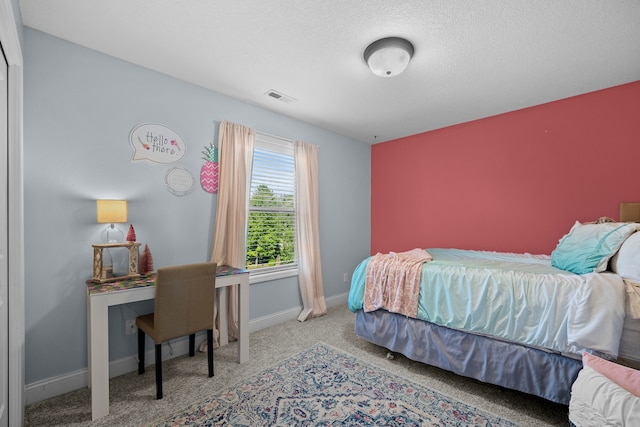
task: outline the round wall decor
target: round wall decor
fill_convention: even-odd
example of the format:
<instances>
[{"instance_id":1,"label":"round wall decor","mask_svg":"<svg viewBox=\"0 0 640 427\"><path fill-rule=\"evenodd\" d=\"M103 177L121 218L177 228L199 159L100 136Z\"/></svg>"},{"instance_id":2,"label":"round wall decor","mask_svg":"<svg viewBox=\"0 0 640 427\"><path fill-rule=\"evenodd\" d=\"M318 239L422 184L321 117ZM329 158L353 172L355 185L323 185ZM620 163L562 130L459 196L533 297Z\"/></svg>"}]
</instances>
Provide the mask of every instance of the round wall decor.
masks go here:
<instances>
[{"instance_id":1,"label":"round wall decor","mask_svg":"<svg viewBox=\"0 0 640 427\"><path fill-rule=\"evenodd\" d=\"M194 179L190 172L184 166L174 166L165 173L164 180L165 185L168 191L177 196L183 196L190 193L193 188Z\"/></svg>"}]
</instances>

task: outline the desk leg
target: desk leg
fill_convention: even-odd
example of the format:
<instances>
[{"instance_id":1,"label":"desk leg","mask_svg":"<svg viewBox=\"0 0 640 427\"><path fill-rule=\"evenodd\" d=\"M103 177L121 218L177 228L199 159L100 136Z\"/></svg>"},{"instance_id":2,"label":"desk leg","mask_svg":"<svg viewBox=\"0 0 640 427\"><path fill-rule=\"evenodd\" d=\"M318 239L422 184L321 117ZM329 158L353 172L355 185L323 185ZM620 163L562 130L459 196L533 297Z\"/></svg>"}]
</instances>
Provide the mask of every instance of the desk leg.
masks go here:
<instances>
[{"instance_id":1,"label":"desk leg","mask_svg":"<svg viewBox=\"0 0 640 427\"><path fill-rule=\"evenodd\" d=\"M238 317L239 325L239 329L238 333L239 337L238 356L238 362L243 363L249 361L249 284L248 273L246 279L243 279L239 285Z\"/></svg>"},{"instance_id":2,"label":"desk leg","mask_svg":"<svg viewBox=\"0 0 640 427\"><path fill-rule=\"evenodd\" d=\"M227 345L229 341L228 336L228 318L227 299L227 295L229 287L223 287L218 289L218 314L219 324L218 322L219 330L219 345L222 346Z\"/></svg>"},{"instance_id":3,"label":"desk leg","mask_svg":"<svg viewBox=\"0 0 640 427\"><path fill-rule=\"evenodd\" d=\"M87 293L87 344L88 366L88 372L87 376L88 388L90 389L92 388L91 375L92 370L91 367L92 360L91 341L91 306L90 302L91 302L89 293Z\"/></svg>"},{"instance_id":4,"label":"desk leg","mask_svg":"<svg viewBox=\"0 0 640 427\"><path fill-rule=\"evenodd\" d=\"M89 351L89 382L91 390L92 421L109 414L109 372L108 325L108 306L105 299L98 297L88 297L89 321L88 329Z\"/></svg>"}]
</instances>

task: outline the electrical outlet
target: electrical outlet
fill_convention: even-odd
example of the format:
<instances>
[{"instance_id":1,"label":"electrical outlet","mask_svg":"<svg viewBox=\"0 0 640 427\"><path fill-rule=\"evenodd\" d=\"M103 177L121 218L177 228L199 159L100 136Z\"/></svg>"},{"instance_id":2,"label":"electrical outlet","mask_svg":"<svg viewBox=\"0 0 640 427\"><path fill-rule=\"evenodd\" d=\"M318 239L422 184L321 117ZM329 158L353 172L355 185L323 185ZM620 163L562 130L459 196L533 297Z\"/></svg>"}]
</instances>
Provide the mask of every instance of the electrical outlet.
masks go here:
<instances>
[{"instance_id":1,"label":"electrical outlet","mask_svg":"<svg viewBox=\"0 0 640 427\"><path fill-rule=\"evenodd\" d=\"M344 284L348 283L348 273L344 273L343 276L343 283L346 283Z\"/></svg>"},{"instance_id":2,"label":"electrical outlet","mask_svg":"<svg viewBox=\"0 0 640 427\"><path fill-rule=\"evenodd\" d=\"M135 319L130 319L126 320L126 333L127 335L136 333L138 328L137 328Z\"/></svg>"}]
</instances>

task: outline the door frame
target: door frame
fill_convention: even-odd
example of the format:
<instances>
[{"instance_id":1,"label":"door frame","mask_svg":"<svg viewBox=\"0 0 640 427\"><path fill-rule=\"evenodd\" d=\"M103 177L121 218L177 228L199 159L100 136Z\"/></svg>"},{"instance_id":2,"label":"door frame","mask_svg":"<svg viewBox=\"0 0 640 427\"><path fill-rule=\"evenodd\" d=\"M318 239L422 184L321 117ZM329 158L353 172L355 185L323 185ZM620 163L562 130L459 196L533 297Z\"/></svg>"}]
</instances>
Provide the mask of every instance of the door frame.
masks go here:
<instances>
[{"instance_id":1,"label":"door frame","mask_svg":"<svg viewBox=\"0 0 640 427\"><path fill-rule=\"evenodd\" d=\"M0 0L0 41L8 63L8 150L7 154L8 204L8 299L9 323L9 380L8 407L9 425L14 426L23 425L24 413L24 380L25 316L24 293L24 226L23 211L24 207L23 184L23 60L13 8L10 0Z\"/></svg>"}]
</instances>

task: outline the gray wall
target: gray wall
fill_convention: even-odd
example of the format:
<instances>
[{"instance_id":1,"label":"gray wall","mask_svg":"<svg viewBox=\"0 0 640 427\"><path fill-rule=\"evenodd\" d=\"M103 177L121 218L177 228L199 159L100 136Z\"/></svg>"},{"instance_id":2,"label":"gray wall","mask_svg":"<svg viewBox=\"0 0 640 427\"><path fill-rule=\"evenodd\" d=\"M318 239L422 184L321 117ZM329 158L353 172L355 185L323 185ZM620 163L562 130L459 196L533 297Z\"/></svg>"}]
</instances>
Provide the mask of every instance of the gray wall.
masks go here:
<instances>
[{"instance_id":1,"label":"gray wall","mask_svg":"<svg viewBox=\"0 0 640 427\"><path fill-rule=\"evenodd\" d=\"M197 181L192 194L176 197L165 189L163 175L172 166L131 161L132 152L128 141L129 131L138 124L148 122L161 123L178 132L187 143L187 155L177 163L185 167L198 179L203 147L217 140L217 120L226 119L271 134L316 144L321 148L319 161L321 250L326 298L345 294L349 287L343 283L343 273L350 273L360 260L370 254L370 147L362 143L79 46L24 27L25 83L24 147L26 286L26 385L87 368L86 297L85 281L92 276L92 243L99 243L103 225L95 222L95 200L101 198L123 198L129 200L129 222L134 225L138 242L149 245L156 267L209 260L217 196L204 192ZM302 306L296 278L251 285L250 318L255 319ZM136 353L135 335L124 335L124 320L153 310L150 301L110 309L110 360L116 360Z\"/></svg>"}]
</instances>

